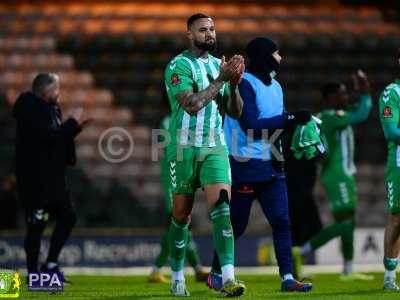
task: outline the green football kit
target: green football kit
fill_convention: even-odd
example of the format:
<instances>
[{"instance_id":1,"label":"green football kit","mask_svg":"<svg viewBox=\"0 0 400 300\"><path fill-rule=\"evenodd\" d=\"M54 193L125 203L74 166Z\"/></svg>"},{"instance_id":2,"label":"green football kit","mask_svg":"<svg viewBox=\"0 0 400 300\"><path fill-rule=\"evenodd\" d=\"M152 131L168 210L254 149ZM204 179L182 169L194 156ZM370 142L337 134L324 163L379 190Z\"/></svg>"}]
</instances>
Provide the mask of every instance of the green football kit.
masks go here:
<instances>
[{"instance_id":1,"label":"green football kit","mask_svg":"<svg viewBox=\"0 0 400 300\"><path fill-rule=\"evenodd\" d=\"M231 184L231 173L228 152L222 128L222 117L219 111L219 103L227 101L230 91L229 84L225 83L216 96L204 107L194 114L189 114L179 102L176 97L179 93L191 91L197 93L205 89L219 76L220 68L220 60L208 54L207 58L197 57L187 50L170 61L165 70L165 82L171 109L171 117L169 130L171 141L167 148L167 157L171 178L171 183L174 195L193 195L197 188L210 184L216 184L220 183ZM230 220L230 213L228 199L228 191L221 191L219 199L209 213L210 220L213 224L213 236L214 246L220 259L222 267L225 271L225 279L229 278L233 280L234 250L234 243L233 232ZM173 217L169 228L172 278L177 277L182 278L185 254L190 234L187 223L180 223Z\"/></svg>"},{"instance_id":2,"label":"green football kit","mask_svg":"<svg viewBox=\"0 0 400 300\"><path fill-rule=\"evenodd\" d=\"M357 199L355 181L353 175L356 171L353 159L354 151L354 137L352 128L349 124L348 120L347 111L341 110L326 110L321 113L322 124L321 129L328 146L328 151L323 161L322 176L322 182L326 193L331 205L332 213L337 213L347 211L351 211L355 209Z\"/></svg>"},{"instance_id":3,"label":"green football kit","mask_svg":"<svg viewBox=\"0 0 400 300\"><path fill-rule=\"evenodd\" d=\"M222 118L218 108L218 103L229 96L229 86L226 82L215 99L195 114L191 115L185 111L176 99L176 95L185 91L198 92L208 87L210 83L219 76L220 60L210 55L205 59L195 57L188 49L174 58L167 66L165 72L165 82L172 112L171 117L171 124L169 129L171 142L167 149L167 157L171 171L176 177L173 183L174 194L193 194L197 188L207 184L220 183L231 184L229 158L222 128Z\"/></svg>"},{"instance_id":4,"label":"green football kit","mask_svg":"<svg viewBox=\"0 0 400 300\"><path fill-rule=\"evenodd\" d=\"M315 251L337 236L341 236L341 243L344 260L344 274L351 273L346 262L351 262L354 254L354 218L357 201L356 186L354 176L356 169L354 163L354 137L351 125L359 123L366 120L372 107L371 97L367 94L361 94L356 105L346 110L328 109L321 112L320 117L322 121L321 130L327 146L327 151L324 157L322 165L322 183L330 203L335 222L321 230L320 232L311 238L309 242L312 250Z\"/></svg>"},{"instance_id":5,"label":"green football kit","mask_svg":"<svg viewBox=\"0 0 400 300\"><path fill-rule=\"evenodd\" d=\"M368 115L371 108L371 97L365 93L359 96L358 106L345 110L328 109L321 112L321 119L322 121L321 130L327 143L328 152L324 157L322 165L322 181L325 191L330 202L333 214L339 214L354 211L357 203L357 191L354 176L356 169L354 163L354 133L351 125L356 124L364 120L357 115Z\"/></svg>"}]
</instances>

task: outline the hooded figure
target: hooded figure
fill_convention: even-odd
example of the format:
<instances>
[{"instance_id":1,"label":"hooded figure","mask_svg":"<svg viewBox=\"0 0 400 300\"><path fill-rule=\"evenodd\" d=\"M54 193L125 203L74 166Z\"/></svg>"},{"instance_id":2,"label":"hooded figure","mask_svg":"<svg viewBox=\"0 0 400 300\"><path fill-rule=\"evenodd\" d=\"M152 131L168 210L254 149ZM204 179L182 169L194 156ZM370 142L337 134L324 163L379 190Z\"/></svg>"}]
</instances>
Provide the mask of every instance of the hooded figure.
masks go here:
<instances>
[{"instance_id":1,"label":"hooded figure","mask_svg":"<svg viewBox=\"0 0 400 300\"><path fill-rule=\"evenodd\" d=\"M269 39L260 37L251 41L246 48L249 64L239 85L239 91L243 101L243 111L238 121L225 115L224 126L224 134L229 153L232 178L232 194L230 204L230 216L235 239L239 238L245 231L248 222L253 201L258 200L266 218L271 224L275 250L282 282L281 291L300 291L305 292L312 289L312 285L296 281L293 276L293 264L291 250L292 245L289 221L287 191L285 177L281 164L276 162L279 158L279 149L273 144L274 136L270 133L278 129L285 129L289 126L307 123L312 116L307 112L286 113L284 109L283 91L278 81L273 78L277 72L281 58L275 43ZM215 253L208 285L212 288L216 288L215 282L218 282L220 267L218 257Z\"/></svg>"},{"instance_id":2,"label":"hooded figure","mask_svg":"<svg viewBox=\"0 0 400 300\"><path fill-rule=\"evenodd\" d=\"M254 75L259 79L266 85L270 85L272 80L279 71L279 61L272 55L278 51L278 47L273 41L268 38L259 37L254 39L247 45L246 49L246 53L249 59L249 62L247 70L250 73Z\"/></svg>"}]
</instances>

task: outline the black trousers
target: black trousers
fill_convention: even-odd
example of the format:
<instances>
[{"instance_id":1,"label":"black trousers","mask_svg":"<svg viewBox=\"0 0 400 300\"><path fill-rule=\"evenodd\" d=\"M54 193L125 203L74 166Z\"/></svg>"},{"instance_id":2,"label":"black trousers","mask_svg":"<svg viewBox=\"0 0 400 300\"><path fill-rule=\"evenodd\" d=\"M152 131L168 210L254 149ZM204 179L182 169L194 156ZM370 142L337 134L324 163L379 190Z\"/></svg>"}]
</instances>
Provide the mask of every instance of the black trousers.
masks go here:
<instances>
[{"instance_id":1,"label":"black trousers","mask_svg":"<svg viewBox=\"0 0 400 300\"><path fill-rule=\"evenodd\" d=\"M27 230L24 245L26 254L27 268L28 272L37 272L41 240L44 229L50 220L55 220L55 227L51 237L50 245L47 262L57 262L62 248L68 239L76 222L76 213L71 201L63 201L63 202L46 205L42 207L33 209L27 209L26 212Z\"/></svg>"}]
</instances>

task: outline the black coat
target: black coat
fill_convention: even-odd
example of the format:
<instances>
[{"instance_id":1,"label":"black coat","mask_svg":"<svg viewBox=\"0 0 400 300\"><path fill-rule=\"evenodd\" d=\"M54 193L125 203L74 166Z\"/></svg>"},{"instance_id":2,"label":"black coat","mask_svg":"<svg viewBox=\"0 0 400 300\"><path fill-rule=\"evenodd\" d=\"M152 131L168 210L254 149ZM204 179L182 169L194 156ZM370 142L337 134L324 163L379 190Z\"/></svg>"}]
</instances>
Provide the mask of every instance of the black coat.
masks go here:
<instances>
[{"instance_id":1,"label":"black coat","mask_svg":"<svg viewBox=\"0 0 400 300\"><path fill-rule=\"evenodd\" d=\"M16 127L16 138L15 142L16 150L16 173L18 197L26 208L40 208L44 206L55 202L68 201L68 194L65 179L66 169L67 165L74 165L76 161L75 151L74 138L80 131L78 124L72 117L61 124L61 112L60 107L56 104L49 104L34 95L33 93L28 92L20 95L15 104L13 110L13 114L17 122Z\"/></svg>"}]
</instances>

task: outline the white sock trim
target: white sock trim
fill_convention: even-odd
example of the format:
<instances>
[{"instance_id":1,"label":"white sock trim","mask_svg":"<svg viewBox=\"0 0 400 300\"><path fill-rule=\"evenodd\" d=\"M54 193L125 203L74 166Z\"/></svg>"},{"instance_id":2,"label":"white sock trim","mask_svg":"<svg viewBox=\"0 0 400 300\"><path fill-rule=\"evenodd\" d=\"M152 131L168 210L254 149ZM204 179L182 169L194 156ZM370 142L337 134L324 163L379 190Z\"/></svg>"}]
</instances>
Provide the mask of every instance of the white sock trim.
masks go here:
<instances>
[{"instance_id":1,"label":"white sock trim","mask_svg":"<svg viewBox=\"0 0 400 300\"><path fill-rule=\"evenodd\" d=\"M282 281L290 280L294 280L294 278L292 274L291 273L287 273L289 274L285 274L282 278Z\"/></svg>"},{"instance_id":2,"label":"white sock trim","mask_svg":"<svg viewBox=\"0 0 400 300\"><path fill-rule=\"evenodd\" d=\"M172 271L172 278L171 276L172 282L173 282L177 280L180 281L184 281L185 279L184 275L184 271L183 269L179 271Z\"/></svg>"},{"instance_id":3,"label":"white sock trim","mask_svg":"<svg viewBox=\"0 0 400 300\"><path fill-rule=\"evenodd\" d=\"M390 270L385 270L384 275L384 281L392 281L396 279L396 270L388 271Z\"/></svg>"},{"instance_id":4,"label":"white sock trim","mask_svg":"<svg viewBox=\"0 0 400 300\"><path fill-rule=\"evenodd\" d=\"M224 283L229 280L233 280L235 279L234 270L234 266L232 264L228 264L221 267L222 273L222 277L223 283Z\"/></svg>"}]
</instances>

